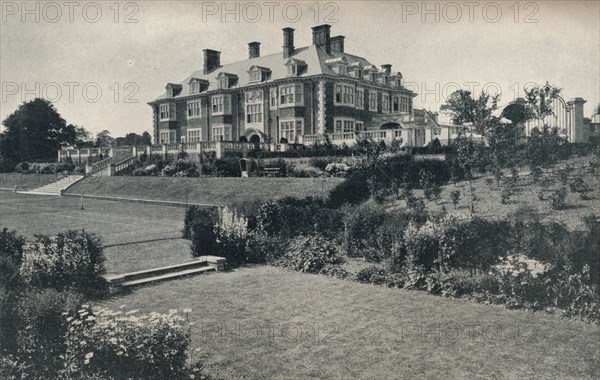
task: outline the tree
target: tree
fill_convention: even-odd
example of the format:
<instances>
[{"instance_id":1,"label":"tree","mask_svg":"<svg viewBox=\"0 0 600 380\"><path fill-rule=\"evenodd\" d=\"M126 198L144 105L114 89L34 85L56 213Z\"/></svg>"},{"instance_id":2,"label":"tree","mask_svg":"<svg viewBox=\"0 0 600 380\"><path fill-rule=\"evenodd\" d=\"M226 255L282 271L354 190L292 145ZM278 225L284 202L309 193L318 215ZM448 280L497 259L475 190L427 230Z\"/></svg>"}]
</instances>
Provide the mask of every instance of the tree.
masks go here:
<instances>
[{"instance_id":1,"label":"tree","mask_svg":"<svg viewBox=\"0 0 600 380\"><path fill-rule=\"evenodd\" d=\"M98 147L109 147L115 145L115 140L114 138L110 136L110 132L107 130L103 130L96 135L95 146Z\"/></svg>"},{"instance_id":2,"label":"tree","mask_svg":"<svg viewBox=\"0 0 600 380\"><path fill-rule=\"evenodd\" d=\"M493 117L493 113L497 110L498 106L499 95L494 96L487 94L482 91L477 99L473 98L470 91L462 90L457 90L451 94L446 103L439 107L441 111L449 115L453 124L457 125L472 124L478 134L484 135L489 123Z\"/></svg>"},{"instance_id":3,"label":"tree","mask_svg":"<svg viewBox=\"0 0 600 380\"><path fill-rule=\"evenodd\" d=\"M77 134L76 127L67 123L60 115L52 103L42 98L37 98L31 101L21 104L17 110L6 118L2 123L6 129L2 133L0 150L5 158L16 161L43 160L52 160L56 158L57 151L64 147L74 146L77 140Z\"/></svg>"},{"instance_id":4,"label":"tree","mask_svg":"<svg viewBox=\"0 0 600 380\"><path fill-rule=\"evenodd\" d=\"M529 88L524 88L527 104L527 109L526 120L543 119L547 116L555 114L552 108L552 104L559 96L562 89L547 83L543 86L536 85Z\"/></svg>"}]
</instances>

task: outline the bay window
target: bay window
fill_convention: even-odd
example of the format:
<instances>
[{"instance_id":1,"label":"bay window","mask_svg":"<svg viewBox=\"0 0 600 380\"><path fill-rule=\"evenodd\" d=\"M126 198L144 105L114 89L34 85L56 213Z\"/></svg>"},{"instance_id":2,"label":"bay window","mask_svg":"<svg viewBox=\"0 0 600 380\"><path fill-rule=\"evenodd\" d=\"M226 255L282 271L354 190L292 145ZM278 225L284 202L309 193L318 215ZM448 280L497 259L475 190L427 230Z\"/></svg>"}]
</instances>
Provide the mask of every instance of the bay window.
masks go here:
<instances>
[{"instance_id":1,"label":"bay window","mask_svg":"<svg viewBox=\"0 0 600 380\"><path fill-rule=\"evenodd\" d=\"M231 113L230 95L217 95L212 97L212 115L222 115L227 114L227 115Z\"/></svg>"},{"instance_id":2,"label":"bay window","mask_svg":"<svg viewBox=\"0 0 600 380\"><path fill-rule=\"evenodd\" d=\"M355 121L352 119L340 119L336 118L334 121L335 128L334 132L337 133L354 133L355 131Z\"/></svg>"},{"instance_id":3,"label":"bay window","mask_svg":"<svg viewBox=\"0 0 600 380\"><path fill-rule=\"evenodd\" d=\"M221 125L216 125L212 127L212 140L215 141L230 141L231 139L231 126Z\"/></svg>"},{"instance_id":4,"label":"bay window","mask_svg":"<svg viewBox=\"0 0 600 380\"><path fill-rule=\"evenodd\" d=\"M373 92L369 92L369 110L372 111L377 111L377 93Z\"/></svg>"},{"instance_id":5,"label":"bay window","mask_svg":"<svg viewBox=\"0 0 600 380\"><path fill-rule=\"evenodd\" d=\"M284 85L279 87L279 100L280 98L279 106L282 107L298 105L304 105L303 93L301 84L291 84L289 85Z\"/></svg>"},{"instance_id":6,"label":"bay window","mask_svg":"<svg viewBox=\"0 0 600 380\"><path fill-rule=\"evenodd\" d=\"M187 103L187 115L188 119L193 118L197 118L201 117L201 102L202 101L199 100L195 101L191 101Z\"/></svg>"},{"instance_id":7,"label":"bay window","mask_svg":"<svg viewBox=\"0 0 600 380\"><path fill-rule=\"evenodd\" d=\"M302 135L302 131L303 121L300 119L290 119L288 120L284 120L280 121L280 139L285 139L288 143L295 143L298 136Z\"/></svg>"},{"instance_id":8,"label":"bay window","mask_svg":"<svg viewBox=\"0 0 600 380\"><path fill-rule=\"evenodd\" d=\"M187 129L187 141L190 142L198 142L202 141L202 129L200 128L190 128L192 129Z\"/></svg>"}]
</instances>

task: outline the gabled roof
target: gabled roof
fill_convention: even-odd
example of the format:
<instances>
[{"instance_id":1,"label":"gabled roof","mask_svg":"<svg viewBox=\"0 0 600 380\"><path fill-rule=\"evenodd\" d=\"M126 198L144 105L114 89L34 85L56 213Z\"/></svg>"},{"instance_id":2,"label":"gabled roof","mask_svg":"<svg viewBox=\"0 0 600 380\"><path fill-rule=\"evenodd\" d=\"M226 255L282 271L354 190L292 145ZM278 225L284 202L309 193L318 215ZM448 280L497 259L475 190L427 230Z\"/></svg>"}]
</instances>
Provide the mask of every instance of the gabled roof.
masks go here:
<instances>
[{"instance_id":1,"label":"gabled roof","mask_svg":"<svg viewBox=\"0 0 600 380\"><path fill-rule=\"evenodd\" d=\"M208 81L208 87L200 94L219 89L218 79L224 75L237 76L238 80L230 89L242 88L251 85L256 85L256 82L250 82L248 71L253 67L271 71L270 78L262 83L268 83L282 79L288 78L287 64L298 63L306 67L297 77L308 77L318 75L337 75L326 61L331 60L338 62L348 62L378 71L377 67L372 64L365 58L350 54L334 51L328 53L322 48L315 45L297 48L291 57L284 58L282 52L272 54L223 65L209 74L204 74L202 70L197 70L181 82L183 86L179 94L171 99L177 99L191 95L188 83L193 79ZM163 92L155 101L167 99L167 93Z\"/></svg>"}]
</instances>

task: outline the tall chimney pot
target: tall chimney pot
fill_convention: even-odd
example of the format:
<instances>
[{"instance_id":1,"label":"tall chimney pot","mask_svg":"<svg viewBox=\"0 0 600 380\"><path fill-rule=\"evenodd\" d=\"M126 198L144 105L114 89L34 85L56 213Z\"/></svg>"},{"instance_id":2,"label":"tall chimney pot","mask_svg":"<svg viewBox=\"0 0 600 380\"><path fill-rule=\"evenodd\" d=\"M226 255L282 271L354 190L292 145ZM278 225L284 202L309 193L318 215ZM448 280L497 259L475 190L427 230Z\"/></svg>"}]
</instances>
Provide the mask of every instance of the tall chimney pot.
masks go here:
<instances>
[{"instance_id":1,"label":"tall chimney pot","mask_svg":"<svg viewBox=\"0 0 600 380\"><path fill-rule=\"evenodd\" d=\"M324 49L327 53L331 53L331 42L330 33L331 25L324 24L322 25L316 26L312 28L313 32L313 44Z\"/></svg>"},{"instance_id":2,"label":"tall chimney pot","mask_svg":"<svg viewBox=\"0 0 600 380\"><path fill-rule=\"evenodd\" d=\"M217 69L221 66L220 63L220 56L221 52L219 51L208 49L204 49L204 65L203 72L205 75L210 73Z\"/></svg>"},{"instance_id":3,"label":"tall chimney pot","mask_svg":"<svg viewBox=\"0 0 600 380\"><path fill-rule=\"evenodd\" d=\"M287 27L282 29L283 31L283 57L285 58L289 58L294 52L294 29L289 27Z\"/></svg>"},{"instance_id":4,"label":"tall chimney pot","mask_svg":"<svg viewBox=\"0 0 600 380\"><path fill-rule=\"evenodd\" d=\"M249 54L249 58L255 58L260 57L260 47L261 43L259 42L250 42L249 44L248 42Z\"/></svg>"},{"instance_id":5,"label":"tall chimney pot","mask_svg":"<svg viewBox=\"0 0 600 380\"><path fill-rule=\"evenodd\" d=\"M331 40L331 51L336 52L344 53L344 44L345 36L339 35L340 36L331 37L330 42Z\"/></svg>"}]
</instances>

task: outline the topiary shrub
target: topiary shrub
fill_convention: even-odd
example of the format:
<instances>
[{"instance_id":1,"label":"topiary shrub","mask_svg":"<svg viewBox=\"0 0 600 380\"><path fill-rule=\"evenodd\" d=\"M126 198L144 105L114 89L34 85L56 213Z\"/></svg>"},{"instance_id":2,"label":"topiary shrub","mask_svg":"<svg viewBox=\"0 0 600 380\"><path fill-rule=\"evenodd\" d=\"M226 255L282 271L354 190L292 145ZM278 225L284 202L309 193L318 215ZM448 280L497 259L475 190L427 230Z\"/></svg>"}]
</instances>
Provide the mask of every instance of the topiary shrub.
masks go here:
<instances>
[{"instance_id":1,"label":"topiary shrub","mask_svg":"<svg viewBox=\"0 0 600 380\"><path fill-rule=\"evenodd\" d=\"M191 240L191 250L192 256L196 257L204 255L211 255L215 254L217 235L216 237L215 226L217 222L217 212L215 209L201 208L195 206L191 206L186 213L186 219L184 226L183 234Z\"/></svg>"},{"instance_id":2,"label":"topiary shrub","mask_svg":"<svg viewBox=\"0 0 600 380\"><path fill-rule=\"evenodd\" d=\"M385 269L377 266L371 266L366 268L361 269L356 275L356 281L363 283L379 285L387 283L387 277L388 273Z\"/></svg>"},{"instance_id":3,"label":"topiary shrub","mask_svg":"<svg viewBox=\"0 0 600 380\"><path fill-rule=\"evenodd\" d=\"M369 185L366 179L355 176L351 176L331 190L328 197L327 206L333 208L338 208L345 204L355 205L363 202L370 198L371 193Z\"/></svg>"},{"instance_id":4,"label":"topiary shrub","mask_svg":"<svg viewBox=\"0 0 600 380\"><path fill-rule=\"evenodd\" d=\"M283 256L280 265L302 272L311 273L317 273L328 264L337 264L339 260L337 254L337 248L328 240L318 236L313 236L305 237L301 236L291 240L287 254Z\"/></svg>"}]
</instances>

